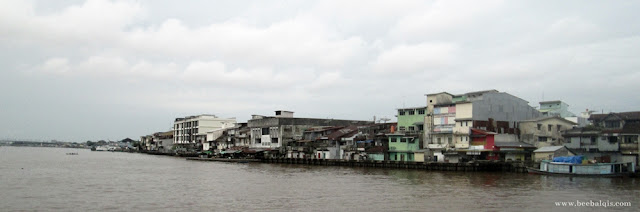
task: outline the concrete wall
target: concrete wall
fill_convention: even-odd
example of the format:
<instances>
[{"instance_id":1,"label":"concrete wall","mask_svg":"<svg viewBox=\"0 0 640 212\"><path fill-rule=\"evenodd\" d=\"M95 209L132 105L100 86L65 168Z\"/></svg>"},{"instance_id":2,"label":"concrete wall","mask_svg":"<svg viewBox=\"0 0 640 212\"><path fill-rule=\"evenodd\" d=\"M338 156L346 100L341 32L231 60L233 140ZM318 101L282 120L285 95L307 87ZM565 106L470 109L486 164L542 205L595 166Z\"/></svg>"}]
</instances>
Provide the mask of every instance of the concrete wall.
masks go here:
<instances>
[{"instance_id":1,"label":"concrete wall","mask_svg":"<svg viewBox=\"0 0 640 212\"><path fill-rule=\"evenodd\" d=\"M403 128L408 131L410 126L413 126L415 131L418 131L418 127L413 123L420 122L424 122L424 119L426 115L426 107L422 108L416 108L398 109L397 124L399 130ZM414 113L413 115L409 115L409 114L410 109ZM423 114L419 114L419 110L423 110L424 112ZM400 115L400 111L404 111L405 115Z\"/></svg>"},{"instance_id":2,"label":"concrete wall","mask_svg":"<svg viewBox=\"0 0 640 212\"><path fill-rule=\"evenodd\" d=\"M598 139L597 144L597 146L600 151L619 151L619 144L621 140L622 139L618 139L617 142L614 143L610 142L609 137L601 135Z\"/></svg>"},{"instance_id":3,"label":"concrete wall","mask_svg":"<svg viewBox=\"0 0 640 212\"><path fill-rule=\"evenodd\" d=\"M369 160L382 161L384 161L384 154L382 153L370 153L367 155Z\"/></svg>"},{"instance_id":4,"label":"concrete wall","mask_svg":"<svg viewBox=\"0 0 640 212\"><path fill-rule=\"evenodd\" d=\"M425 153L423 152L418 152L414 153L414 161L419 162L424 162L425 160Z\"/></svg>"},{"instance_id":5,"label":"concrete wall","mask_svg":"<svg viewBox=\"0 0 640 212\"><path fill-rule=\"evenodd\" d=\"M415 161L414 153L402 152L390 152L389 155L389 160L392 161Z\"/></svg>"},{"instance_id":6,"label":"concrete wall","mask_svg":"<svg viewBox=\"0 0 640 212\"><path fill-rule=\"evenodd\" d=\"M565 140L561 133L564 130L571 129L574 125L567 122L560 118L552 118L539 121L534 121L520 122L519 125L521 141L534 145L538 147L557 145L565 144ZM545 137L548 139L545 141L540 141L539 138L541 137ZM538 129L538 124L540 124L540 129ZM551 130L549 130L549 125L551 125Z\"/></svg>"},{"instance_id":7,"label":"concrete wall","mask_svg":"<svg viewBox=\"0 0 640 212\"><path fill-rule=\"evenodd\" d=\"M419 138L414 138L399 136L394 135L390 135L389 138L389 150L402 151L414 151L419 149L419 145L420 141ZM409 142L404 139L413 139L413 142Z\"/></svg>"}]
</instances>

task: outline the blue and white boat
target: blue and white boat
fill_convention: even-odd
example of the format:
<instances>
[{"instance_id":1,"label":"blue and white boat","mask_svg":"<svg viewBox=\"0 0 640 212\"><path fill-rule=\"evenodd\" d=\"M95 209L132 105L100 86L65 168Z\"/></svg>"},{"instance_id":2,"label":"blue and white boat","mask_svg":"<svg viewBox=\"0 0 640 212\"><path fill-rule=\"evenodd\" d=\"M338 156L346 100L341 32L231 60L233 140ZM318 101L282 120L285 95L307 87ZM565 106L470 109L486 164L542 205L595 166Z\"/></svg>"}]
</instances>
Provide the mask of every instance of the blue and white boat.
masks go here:
<instances>
[{"instance_id":1,"label":"blue and white boat","mask_svg":"<svg viewBox=\"0 0 640 212\"><path fill-rule=\"evenodd\" d=\"M602 163L586 164L582 163L582 156L571 156L567 157L558 157L551 161L549 160L543 160L540 164L540 169L528 168L529 174L561 175L559 176L574 176L597 177L618 177L629 176L635 173L635 165L633 162L613 163Z\"/></svg>"}]
</instances>

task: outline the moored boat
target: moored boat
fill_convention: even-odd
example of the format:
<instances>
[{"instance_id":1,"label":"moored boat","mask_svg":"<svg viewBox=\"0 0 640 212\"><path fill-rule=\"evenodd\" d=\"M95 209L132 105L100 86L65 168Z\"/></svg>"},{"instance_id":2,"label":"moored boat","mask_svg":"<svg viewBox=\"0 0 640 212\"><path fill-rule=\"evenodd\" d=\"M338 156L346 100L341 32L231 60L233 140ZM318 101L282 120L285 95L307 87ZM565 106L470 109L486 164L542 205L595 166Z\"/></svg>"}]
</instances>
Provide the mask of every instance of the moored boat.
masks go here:
<instances>
[{"instance_id":1,"label":"moored boat","mask_svg":"<svg viewBox=\"0 0 640 212\"><path fill-rule=\"evenodd\" d=\"M528 168L528 172L531 174L557 175L564 176L599 177L619 177L630 176L635 173L635 165L633 162L613 163L604 163L582 164L582 158L578 156L580 160L573 158L563 161L556 160L552 161L546 160L541 161L540 165L540 169Z\"/></svg>"},{"instance_id":2,"label":"moored boat","mask_svg":"<svg viewBox=\"0 0 640 212\"><path fill-rule=\"evenodd\" d=\"M96 151L108 151L109 150L108 146L98 146L97 148L96 146Z\"/></svg>"}]
</instances>

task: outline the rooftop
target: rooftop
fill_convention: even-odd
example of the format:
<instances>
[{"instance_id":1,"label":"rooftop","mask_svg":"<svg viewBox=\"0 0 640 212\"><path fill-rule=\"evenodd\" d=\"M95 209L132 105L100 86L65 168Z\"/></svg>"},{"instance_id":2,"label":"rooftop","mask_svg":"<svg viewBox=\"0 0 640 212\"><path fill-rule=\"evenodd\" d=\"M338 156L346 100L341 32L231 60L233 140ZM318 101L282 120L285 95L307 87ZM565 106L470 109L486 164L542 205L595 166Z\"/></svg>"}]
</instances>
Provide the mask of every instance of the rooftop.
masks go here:
<instances>
[{"instance_id":1,"label":"rooftop","mask_svg":"<svg viewBox=\"0 0 640 212\"><path fill-rule=\"evenodd\" d=\"M534 152L554 152L560 149L564 148L564 146L545 146L547 147L542 147L535 150Z\"/></svg>"},{"instance_id":2,"label":"rooftop","mask_svg":"<svg viewBox=\"0 0 640 212\"><path fill-rule=\"evenodd\" d=\"M634 111L630 112L613 113L605 114L592 114L589 118L589 120L598 121L600 121L604 119L610 115L616 116L624 120L640 120L640 111Z\"/></svg>"},{"instance_id":3,"label":"rooftop","mask_svg":"<svg viewBox=\"0 0 640 212\"><path fill-rule=\"evenodd\" d=\"M573 125L577 125L577 123L573 122L563 118L555 116L551 116L549 117L540 117L532 119L520 121L521 122L537 122L550 119L556 119L569 123Z\"/></svg>"}]
</instances>

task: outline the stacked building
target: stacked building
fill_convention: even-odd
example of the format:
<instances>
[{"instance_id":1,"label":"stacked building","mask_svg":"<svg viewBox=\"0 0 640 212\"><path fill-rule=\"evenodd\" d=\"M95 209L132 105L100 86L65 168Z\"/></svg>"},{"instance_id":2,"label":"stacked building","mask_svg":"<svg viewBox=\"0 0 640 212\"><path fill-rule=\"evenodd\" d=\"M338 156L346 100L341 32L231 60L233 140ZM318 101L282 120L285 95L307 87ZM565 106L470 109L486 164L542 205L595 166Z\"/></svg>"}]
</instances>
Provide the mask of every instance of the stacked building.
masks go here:
<instances>
[{"instance_id":1,"label":"stacked building","mask_svg":"<svg viewBox=\"0 0 640 212\"><path fill-rule=\"evenodd\" d=\"M495 90L486 90L457 94L445 92L426 94L426 105L396 109L397 123L378 123L374 121L309 118L294 117L294 111L277 110L273 116L254 115L245 123L237 123L235 118L220 118L214 115L198 115L175 119L172 131L155 133L140 138L142 149L148 151L168 152L195 151L227 157L274 157L353 160L374 160L457 163L473 160L526 161L539 160L557 155L584 155L587 159L605 162L638 162L640 148L638 141L640 134L640 112L596 114L588 110L579 117L570 112L567 104L559 100L540 102L539 108L531 107L527 101L508 93Z\"/></svg>"}]
</instances>

